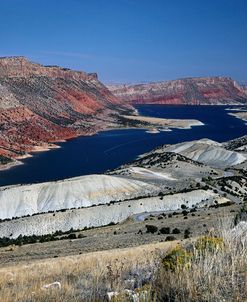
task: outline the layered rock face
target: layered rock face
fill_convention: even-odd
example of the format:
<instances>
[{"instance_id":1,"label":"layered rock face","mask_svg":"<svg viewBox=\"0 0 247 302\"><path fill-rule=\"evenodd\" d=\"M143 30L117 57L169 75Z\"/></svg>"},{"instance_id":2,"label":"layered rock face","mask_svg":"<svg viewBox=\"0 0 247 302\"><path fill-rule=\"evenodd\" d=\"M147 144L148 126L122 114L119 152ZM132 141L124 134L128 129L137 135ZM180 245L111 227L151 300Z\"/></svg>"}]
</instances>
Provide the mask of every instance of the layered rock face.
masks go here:
<instances>
[{"instance_id":1,"label":"layered rock face","mask_svg":"<svg viewBox=\"0 0 247 302\"><path fill-rule=\"evenodd\" d=\"M187 104L192 105L209 104L238 104L247 102L247 94L245 89L236 83L237 82L227 77L209 77L207 78L188 78L170 81L133 85L109 85L108 87L114 95L125 101L140 104Z\"/></svg>"},{"instance_id":2,"label":"layered rock face","mask_svg":"<svg viewBox=\"0 0 247 302\"><path fill-rule=\"evenodd\" d=\"M54 66L43 66L39 64L33 63L23 57L6 57L0 59L0 155L6 156L12 158L32 150L36 146L46 147L47 143L73 137L82 134L91 134L105 128L110 124L115 123L119 114L130 110L131 106L122 104L97 78L97 74L88 74L84 72L71 70Z\"/></svg>"}]
</instances>

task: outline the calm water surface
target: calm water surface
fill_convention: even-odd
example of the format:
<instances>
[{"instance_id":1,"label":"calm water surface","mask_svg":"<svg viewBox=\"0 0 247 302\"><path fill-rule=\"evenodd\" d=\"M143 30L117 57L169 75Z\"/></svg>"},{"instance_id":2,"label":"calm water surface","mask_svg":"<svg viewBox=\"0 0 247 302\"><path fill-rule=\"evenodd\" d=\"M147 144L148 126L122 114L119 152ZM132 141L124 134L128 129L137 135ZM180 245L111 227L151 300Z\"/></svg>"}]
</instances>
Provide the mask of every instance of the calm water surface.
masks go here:
<instances>
[{"instance_id":1,"label":"calm water surface","mask_svg":"<svg viewBox=\"0 0 247 302\"><path fill-rule=\"evenodd\" d=\"M208 138L221 142L235 138L247 134L247 125L241 120L228 115L225 109L230 106L186 106L144 105L137 105L140 114L157 117L189 119L197 119L204 123L204 126L197 126L190 129L175 129L170 132L163 132L156 134L150 134L141 129L135 130L120 130L104 131L89 137L79 137L64 143L59 143L61 149L56 149L46 152L35 153L33 157L23 160L24 164L4 171L0 171L0 186L12 184L40 182L61 179L76 176L95 173L101 173L135 159L138 155L148 151L162 144L171 144L195 139Z\"/></svg>"}]
</instances>

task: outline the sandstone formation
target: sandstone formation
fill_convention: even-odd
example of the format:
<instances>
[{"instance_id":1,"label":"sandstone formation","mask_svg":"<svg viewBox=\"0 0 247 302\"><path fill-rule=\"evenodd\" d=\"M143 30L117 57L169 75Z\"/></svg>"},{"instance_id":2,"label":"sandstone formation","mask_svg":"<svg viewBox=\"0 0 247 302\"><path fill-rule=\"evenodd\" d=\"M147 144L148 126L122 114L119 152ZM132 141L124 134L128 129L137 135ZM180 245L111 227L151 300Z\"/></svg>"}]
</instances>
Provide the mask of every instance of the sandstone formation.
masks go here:
<instances>
[{"instance_id":1,"label":"sandstone formation","mask_svg":"<svg viewBox=\"0 0 247 302\"><path fill-rule=\"evenodd\" d=\"M207 77L203 78L187 78L170 81L158 82L142 84L124 85L107 85L114 95L122 99L123 101L138 104L170 104L207 105L230 104L238 104L247 102L247 96L246 89L238 84L237 82L228 77Z\"/></svg>"},{"instance_id":2,"label":"sandstone formation","mask_svg":"<svg viewBox=\"0 0 247 302\"><path fill-rule=\"evenodd\" d=\"M128 105L123 105L97 78L97 74L88 74L84 72L71 70L54 66L43 66L29 61L24 57L5 57L0 59L0 155L10 158L15 158L29 151L33 150L36 145L42 148L50 147L49 143L73 137L82 134L92 134L113 124L118 122L118 117L121 113L125 113L131 111L132 107Z\"/></svg>"}]
</instances>

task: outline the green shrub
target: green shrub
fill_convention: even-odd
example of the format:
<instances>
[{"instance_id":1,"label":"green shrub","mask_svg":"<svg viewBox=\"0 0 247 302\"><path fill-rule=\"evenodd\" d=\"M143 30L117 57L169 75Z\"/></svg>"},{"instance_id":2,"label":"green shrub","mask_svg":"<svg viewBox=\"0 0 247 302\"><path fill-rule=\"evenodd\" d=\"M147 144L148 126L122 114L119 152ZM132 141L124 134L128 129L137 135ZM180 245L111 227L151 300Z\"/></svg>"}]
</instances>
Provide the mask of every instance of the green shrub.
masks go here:
<instances>
[{"instance_id":1,"label":"green shrub","mask_svg":"<svg viewBox=\"0 0 247 302\"><path fill-rule=\"evenodd\" d=\"M234 219L234 224L236 225L241 221L247 221L247 204L245 201L242 207L238 213L236 215Z\"/></svg>"},{"instance_id":2,"label":"green shrub","mask_svg":"<svg viewBox=\"0 0 247 302\"><path fill-rule=\"evenodd\" d=\"M184 216L187 216L189 212L185 210L183 210L182 213Z\"/></svg>"},{"instance_id":3,"label":"green shrub","mask_svg":"<svg viewBox=\"0 0 247 302\"><path fill-rule=\"evenodd\" d=\"M161 234L170 234L170 227L163 227L159 230Z\"/></svg>"},{"instance_id":4,"label":"green shrub","mask_svg":"<svg viewBox=\"0 0 247 302\"><path fill-rule=\"evenodd\" d=\"M162 264L164 269L174 271L189 267L191 258L192 257L190 253L185 250L181 245L178 245L178 246L171 250L162 260Z\"/></svg>"},{"instance_id":5,"label":"green shrub","mask_svg":"<svg viewBox=\"0 0 247 302\"><path fill-rule=\"evenodd\" d=\"M181 232L178 228L174 228L172 232L174 234L180 234Z\"/></svg>"},{"instance_id":6,"label":"green shrub","mask_svg":"<svg viewBox=\"0 0 247 302\"><path fill-rule=\"evenodd\" d=\"M223 238L214 237L208 236L204 236L202 237L201 237L195 242L195 246L196 250L202 253L209 252L214 252L218 250L222 250L224 246L224 242Z\"/></svg>"},{"instance_id":7,"label":"green shrub","mask_svg":"<svg viewBox=\"0 0 247 302\"><path fill-rule=\"evenodd\" d=\"M150 233L154 233L158 231L158 227L153 225L146 225L146 227L147 231L145 232Z\"/></svg>"},{"instance_id":8,"label":"green shrub","mask_svg":"<svg viewBox=\"0 0 247 302\"><path fill-rule=\"evenodd\" d=\"M77 238L76 234L73 233L68 235L68 239L76 239Z\"/></svg>"},{"instance_id":9,"label":"green shrub","mask_svg":"<svg viewBox=\"0 0 247 302\"><path fill-rule=\"evenodd\" d=\"M167 236L165 240L166 241L173 241L177 239L173 236Z\"/></svg>"},{"instance_id":10,"label":"green shrub","mask_svg":"<svg viewBox=\"0 0 247 302\"><path fill-rule=\"evenodd\" d=\"M184 232L184 239L188 239L189 238L191 233L189 229L186 229Z\"/></svg>"}]
</instances>

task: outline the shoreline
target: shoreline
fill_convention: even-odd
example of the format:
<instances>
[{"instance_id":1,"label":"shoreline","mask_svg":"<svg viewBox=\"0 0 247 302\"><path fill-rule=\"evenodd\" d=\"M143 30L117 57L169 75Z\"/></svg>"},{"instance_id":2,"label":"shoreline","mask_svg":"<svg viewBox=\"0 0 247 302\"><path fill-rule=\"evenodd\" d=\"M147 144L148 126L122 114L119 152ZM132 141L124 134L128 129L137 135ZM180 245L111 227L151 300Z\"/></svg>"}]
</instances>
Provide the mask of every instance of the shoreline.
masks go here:
<instances>
[{"instance_id":1,"label":"shoreline","mask_svg":"<svg viewBox=\"0 0 247 302\"><path fill-rule=\"evenodd\" d=\"M211 104L213 103L207 104L186 104L182 103L176 104L158 103L138 103L132 102L134 103L130 103L134 106L139 105L155 105L172 106L199 106L197 107L204 106L235 106L246 106L244 103L244 105L237 103L226 103L228 104L217 103Z\"/></svg>"},{"instance_id":2,"label":"shoreline","mask_svg":"<svg viewBox=\"0 0 247 302\"><path fill-rule=\"evenodd\" d=\"M36 153L49 151L53 149L57 149L62 148L58 145L52 144L52 145L48 147L49 146L44 147L40 146L35 146L34 149L23 155L18 156L13 159L13 161L4 165L0 165L0 172L6 170L16 167L20 165L24 165L24 162L22 162L23 159L30 158L34 156L32 153ZM61 142L66 142L66 140L60 140L56 142L58 143Z\"/></svg>"},{"instance_id":3,"label":"shoreline","mask_svg":"<svg viewBox=\"0 0 247 302\"><path fill-rule=\"evenodd\" d=\"M145 119L157 119L164 122L168 122L168 124L161 125L163 124L152 124L150 121L150 125L146 125L142 127L130 127L124 126L118 125L120 126L114 127L110 126L97 131L92 131L91 133L79 134L73 137L66 139L60 139L55 141L49 142L47 146L34 146L34 149L23 155L15 157L14 161L9 164L4 165L0 165L0 171L8 170L15 167L19 165L25 164L20 160L33 157L34 155L33 153L45 152L48 151L61 148L57 143L62 143L79 137L96 135L101 132L107 131L118 130L146 130L146 133L154 134L159 133L163 131L173 131L169 128L178 129L190 129L194 126L203 126L204 124L198 120L173 119L161 118L150 117L139 115L137 108L135 113L137 114L131 117L139 119L140 123L142 118ZM174 124L169 125L169 122L176 123L186 122L189 124L184 126L182 125L172 125Z\"/></svg>"},{"instance_id":4,"label":"shoreline","mask_svg":"<svg viewBox=\"0 0 247 302\"><path fill-rule=\"evenodd\" d=\"M56 143L64 143L68 141L79 137L86 136L90 136L95 135L101 132L107 131L118 130L138 130L136 129L144 130L148 133L152 134L156 134L161 132L172 131L170 128L175 129L190 129L195 126L201 126L206 125L198 120L192 120L197 122L196 123L181 127L182 126L164 125L165 128L156 129L163 126L153 125L142 127L133 127L119 126L121 125L115 127L111 126L89 133L79 134L69 138L65 139L61 139L50 142L47 146L35 146L32 150L25 154L20 156L15 157L12 162L2 165L0 163L0 171L8 170L24 163L20 160L28 158L33 157L32 153L35 153L49 151L55 149L62 148ZM239 117L237 113L246 112L247 110L225 108L226 111L239 111L235 113L228 112L227 114L235 117L242 120L242 121L247 122L247 118ZM132 115L134 119L139 117L148 118L154 118L156 117L151 117L140 115L138 110L136 107ZM183 104L137 104L135 105L159 105L178 106L185 105ZM163 118L157 118L161 120L180 121L193 121L191 120L173 119ZM187 104L187 106L213 106L216 104L197 104L195 105ZM234 103L232 104L217 104L217 106L241 106Z\"/></svg>"},{"instance_id":5,"label":"shoreline","mask_svg":"<svg viewBox=\"0 0 247 302\"><path fill-rule=\"evenodd\" d=\"M246 122L247 122L247 111L239 111L235 113L228 113L228 115L232 116L245 122ZM244 123L246 124L247 124L247 123Z\"/></svg>"},{"instance_id":6,"label":"shoreline","mask_svg":"<svg viewBox=\"0 0 247 302\"><path fill-rule=\"evenodd\" d=\"M193 119L180 119L162 118L146 116L134 116L132 115L128 116L124 115L123 117L131 121L138 122L143 122L148 124L140 127L134 127L138 129L140 128L153 131L153 130L158 131L168 131L171 129L191 129L191 127L196 126L202 126L206 125L199 120Z\"/></svg>"},{"instance_id":7,"label":"shoreline","mask_svg":"<svg viewBox=\"0 0 247 302\"><path fill-rule=\"evenodd\" d=\"M144 119L156 119L162 121L168 121L176 123L187 122L189 125L182 125L164 124L166 125L152 124L150 121L150 125L146 125L142 127L128 127L123 125L115 126L117 127L111 126L107 127L99 130L76 135L72 137L65 139L61 139L54 141L50 142L47 146L34 146L34 149L30 151L26 155L17 156L14 161L5 165L0 165L0 172L14 168L25 163L21 161L22 159L29 158L33 157L35 153L44 152L52 150L62 148L56 143L64 143L70 140L81 137L85 136L90 136L95 135L101 132L107 131L118 130L145 130L147 133L155 135L161 132L172 131L172 129L176 129L187 130L191 129L196 126L204 126L205 124L198 120L174 119L162 118L158 118L140 115L138 109L136 109L132 120L137 120L141 122L143 118ZM245 113L245 111L238 110L240 111L235 113L227 112L227 114L239 119L243 121L247 126L247 118L244 118L238 115L238 113ZM228 106L230 105L220 104L223 106ZM198 106L207 106L205 105L195 105ZM160 104L152 104L155 105L162 105ZM173 106L179 106L178 104ZM232 104L238 106L240 105ZM187 106L192 106L191 104Z\"/></svg>"},{"instance_id":8,"label":"shoreline","mask_svg":"<svg viewBox=\"0 0 247 302\"><path fill-rule=\"evenodd\" d=\"M13 160L12 162L2 165L0 165L0 172L3 171L8 170L12 168L16 167L20 165L21 165L25 164L21 161L17 160Z\"/></svg>"}]
</instances>

